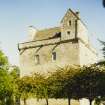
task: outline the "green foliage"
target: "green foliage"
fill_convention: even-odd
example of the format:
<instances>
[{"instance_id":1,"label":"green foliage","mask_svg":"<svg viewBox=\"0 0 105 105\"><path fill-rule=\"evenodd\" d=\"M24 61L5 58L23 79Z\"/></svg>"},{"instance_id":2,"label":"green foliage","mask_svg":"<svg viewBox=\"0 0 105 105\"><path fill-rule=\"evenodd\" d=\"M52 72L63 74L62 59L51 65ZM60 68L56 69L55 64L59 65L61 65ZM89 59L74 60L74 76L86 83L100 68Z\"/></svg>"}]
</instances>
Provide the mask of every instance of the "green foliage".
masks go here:
<instances>
[{"instance_id":1,"label":"green foliage","mask_svg":"<svg viewBox=\"0 0 105 105\"><path fill-rule=\"evenodd\" d=\"M25 76L19 79L18 82L18 86L19 90L18 88L20 96L24 101L24 104L26 104L26 102L27 98L32 97L34 97L38 99L42 99L43 98L48 99L48 92L47 79L45 78L46 77L40 74L36 73L34 75L30 76Z\"/></svg>"},{"instance_id":2,"label":"green foliage","mask_svg":"<svg viewBox=\"0 0 105 105\"><path fill-rule=\"evenodd\" d=\"M13 86L15 85L13 85L11 76L8 74L7 70L4 70L0 69L0 99L3 105L5 98L7 102L8 97L12 97L13 90ZM9 104L7 105L13 105L11 104L7 103Z\"/></svg>"},{"instance_id":3,"label":"green foliage","mask_svg":"<svg viewBox=\"0 0 105 105\"><path fill-rule=\"evenodd\" d=\"M73 66L66 66L63 68L59 68L54 72L53 72L49 78L49 81L51 84L52 97L60 98L64 98L71 97L69 98L73 97L74 86L74 82L75 82L73 79L73 78L75 74L78 70L77 68L79 67Z\"/></svg>"},{"instance_id":4,"label":"green foliage","mask_svg":"<svg viewBox=\"0 0 105 105\"><path fill-rule=\"evenodd\" d=\"M31 92L32 88L32 82L33 84L31 77L27 76L25 76L23 77L18 79L17 83L18 85L18 93L22 99L26 99L30 97Z\"/></svg>"},{"instance_id":5,"label":"green foliage","mask_svg":"<svg viewBox=\"0 0 105 105\"><path fill-rule=\"evenodd\" d=\"M76 94L75 90L76 86L75 82L74 77L77 73L79 69L79 66L68 66L70 65L66 66L62 68L59 67L55 72L51 73L51 74L48 79L50 84L50 94L51 98L68 98L68 105L70 105L70 99L72 98L76 98Z\"/></svg>"},{"instance_id":6,"label":"green foliage","mask_svg":"<svg viewBox=\"0 0 105 105\"><path fill-rule=\"evenodd\" d=\"M105 94L105 84L104 86L105 82L105 67L95 66L97 65L93 65L89 66L85 66L81 67L80 72L77 74L76 75L74 79L76 79L76 83L79 90L80 91L76 93L81 93L76 95L79 96L81 98L87 98L91 101L89 102L92 102L92 100L99 96L104 96Z\"/></svg>"},{"instance_id":7,"label":"green foliage","mask_svg":"<svg viewBox=\"0 0 105 105\"><path fill-rule=\"evenodd\" d=\"M15 81L16 81L17 78L16 77L17 74L13 71L17 70L16 66L14 69L16 69L10 72L9 69L9 64L7 56L5 56L5 55L0 49L0 105L13 105L14 103L14 97L16 94L16 86L17 86Z\"/></svg>"},{"instance_id":8,"label":"green foliage","mask_svg":"<svg viewBox=\"0 0 105 105\"><path fill-rule=\"evenodd\" d=\"M100 105L101 103L101 99L102 98L99 97L95 98L95 102L94 105Z\"/></svg>"},{"instance_id":9,"label":"green foliage","mask_svg":"<svg viewBox=\"0 0 105 105\"><path fill-rule=\"evenodd\" d=\"M36 97L39 99L39 98L43 98L46 97L47 93L47 83L46 85L47 82L44 76L38 73L36 73L31 77L33 77L34 83L33 87L34 85L33 92L34 92Z\"/></svg>"},{"instance_id":10,"label":"green foliage","mask_svg":"<svg viewBox=\"0 0 105 105\"><path fill-rule=\"evenodd\" d=\"M19 67L15 66L12 66L12 70L8 72L10 73L9 74L11 78L11 82L13 86L12 87L13 90L12 95L10 98L11 99L7 101L14 103L15 105L17 102L20 103L20 97L18 85L18 81L20 78L20 71Z\"/></svg>"},{"instance_id":11,"label":"green foliage","mask_svg":"<svg viewBox=\"0 0 105 105\"><path fill-rule=\"evenodd\" d=\"M12 87L13 85L12 86L12 81L10 75L9 76L7 69L8 71L8 63L9 65L8 60L4 53L0 50L0 101L1 105L5 104L5 98L6 100L7 96L11 96L11 95L13 91ZM7 104L9 105L9 103Z\"/></svg>"},{"instance_id":12,"label":"green foliage","mask_svg":"<svg viewBox=\"0 0 105 105\"><path fill-rule=\"evenodd\" d=\"M20 79L19 79L18 83L19 93L21 97L22 98L26 100L27 98L32 97L36 97L37 99L41 99L45 98L48 105L48 98L68 98L69 105L70 105L70 99L74 98L75 99L86 98L90 100L90 104L92 101L92 100L97 98L98 96L105 97L105 65L98 63L93 65L80 67L81 66L66 66L63 68L56 68L58 69L54 72L48 74L50 75L43 75L39 73L35 73L34 75L26 76Z\"/></svg>"},{"instance_id":13,"label":"green foliage","mask_svg":"<svg viewBox=\"0 0 105 105\"><path fill-rule=\"evenodd\" d=\"M12 70L10 73L10 74L13 78L15 80L18 78L20 78L20 70L18 66L12 66L13 69Z\"/></svg>"},{"instance_id":14,"label":"green foliage","mask_svg":"<svg viewBox=\"0 0 105 105\"><path fill-rule=\"evenodd\" d=\"M99 40L102 45L102 48L103 56L105 59L105 42L100 40Z\"/></svg>"},{"instance_id":15,"label":"green foliage","mask_svg":"<svg viewBox=\"0 0 105 105\"><path fill-rule=\"evenodd\" d=\"M5 57L5 55L0 49L0 67L6 65L8 65L8 59L6 55Z\"/></svg>"},{"instance_id":16,"label":"green foliage","mask_svg":"<svg viewBox=\"0 0 105 105\"><path fill-rule=\"evenodd\" d=\"M46 100L46 104L48 105L48 99L50 96L50 86L48 80L49 79L45 76L41 74L37 73L36 73L32 76L34 81L33 90L34 96L38 99L40 99L45 98Z\"/></svg>"}]
</instances>

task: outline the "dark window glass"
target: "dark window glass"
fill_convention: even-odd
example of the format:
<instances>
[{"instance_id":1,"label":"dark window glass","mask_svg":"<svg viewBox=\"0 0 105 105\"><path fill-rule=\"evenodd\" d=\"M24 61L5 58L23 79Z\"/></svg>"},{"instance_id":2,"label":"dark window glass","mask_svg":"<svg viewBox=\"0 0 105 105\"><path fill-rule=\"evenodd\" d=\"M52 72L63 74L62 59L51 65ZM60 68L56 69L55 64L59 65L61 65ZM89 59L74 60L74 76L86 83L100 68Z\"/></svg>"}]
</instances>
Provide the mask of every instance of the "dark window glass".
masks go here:
<instances>
[{"instance_id":1,"label":"dark window glass","mask_svg":"<svg viewBox=\"0 0 105 105\"><path fill-rule=\"evenodd\" d=\"M68 25L71 26L71 20L69 20Z\"/></svg>"},{"instance_id":2,"label":"dark window glass","mask_svg":"<svg viewBox=\"0 0 105 105\"><path fill-rule=\"evenodd\" d=\"M52 60L56 60L56 52L53 52L52 55Z\"/></svg>"},{"instance_id":3,"label":"dark window glass","mask_svg":"<svg viewBox=\"0 0 105 105\"><path fill-rule=\"evenodd\" d=\"M70 35L70 31L67 31L67 34Z\"/></svg>"}]
</instances>

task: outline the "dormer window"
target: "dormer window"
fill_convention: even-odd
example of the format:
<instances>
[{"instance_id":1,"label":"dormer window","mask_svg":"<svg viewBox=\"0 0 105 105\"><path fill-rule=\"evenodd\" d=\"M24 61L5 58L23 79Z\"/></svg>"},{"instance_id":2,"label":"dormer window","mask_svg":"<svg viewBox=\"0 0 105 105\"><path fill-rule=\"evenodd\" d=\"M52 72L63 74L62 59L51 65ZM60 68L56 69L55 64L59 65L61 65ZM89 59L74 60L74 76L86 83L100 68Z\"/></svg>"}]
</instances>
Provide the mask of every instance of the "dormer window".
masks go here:
<instances>
[{"instance_id":1,"label":"dormer window","mask_svg":"<svg viewBox=\"0 0 105 105\"><path fill-rule=\"evenodd\" d=\"M68 21L68 26L71 26L71 20Z\"/></svg>"}]
</instances>

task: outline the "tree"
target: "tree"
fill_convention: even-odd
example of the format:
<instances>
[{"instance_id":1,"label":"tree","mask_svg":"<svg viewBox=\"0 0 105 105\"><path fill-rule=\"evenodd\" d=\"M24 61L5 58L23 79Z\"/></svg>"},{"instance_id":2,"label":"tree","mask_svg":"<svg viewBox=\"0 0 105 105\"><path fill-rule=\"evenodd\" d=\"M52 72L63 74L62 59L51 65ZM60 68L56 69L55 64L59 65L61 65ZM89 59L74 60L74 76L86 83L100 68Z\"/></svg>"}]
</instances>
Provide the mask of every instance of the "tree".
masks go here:
<instances>
[{"instance_id":1,"label":"tree","mask_svg":"<svg viewBox=\"0 0 105 105\"><path fill-rule=\"evenodd\" d=\"M49 87L51 91L50 93L50 97L53 98L63 98L64 96L62 89L63 89L63 85L62 85L64 80L63 77L63 70L61 68L55 71L56 72L51 72L48 78L48 80L50 87Z\"/></svg>"},{"instance_id":2,"label":"tree","mask_svg":"<svg viewBox=\"0 0 105 105\"><path fill-rule=\"evenodd\" d=\"M90 103L90 105L91 105L93 100L97 97L99 96L103 96L105 95L104 90L105 92L105 84L104 86L105 82L105 68L102 67L101 69L99 66L93 65L91 66L83 66L80 71L80 72L76 74L74 79L75 79L77 83L76 83L78 87L80 92L82 93L78 95L80 98L85 98L89 99Z\"/></svg>"},{"instance_id":3,"label":"tree","mask_svg":"<svg viewBox=\"0 0 105 105\"><path fill-rule=\"evenodd\" d=\"M8 72L9 66L9 64L7 56L5 56L5 55L0 49L0 96L1 104L4 105L2 104L7 104L7 102L8 102L10 97L12 98L13 88L12 80L11 77ZM12 105L12 103L10 104L9 102L8 104L9 105L9 104Z\"/></svg>"},{"instance_id":4,"label":"tree","mask_svg":"<svg viewBox=\"0 0 105 105\"><path fill-rule=\"evenodd\" d=\"M24 103L24 105L27 105L26 100L30 97L32 96L32 91L31 93L32 89L32 86L33 80L31 76L25 76L23 77L18 79L17 83L18 85L18 93L21 99L23 99Z\"/></svg>"},{"instance_id":5,"label":"tree","mask_svg":"<svg viewBox=\"0 0 105 105\"><path fill-rule=\"evenodd\" d=\"M46 102L46 105L48 105L48 101L50 88L49 87L48 78L45 76L39 73L34 73L33 77L32 75L34 81L33 88L33 92L35 95L37 99L41 99L45 98Z\"/></svg>"},{"instance_id":6,"label":"tree","mask_svg":"<svg viewBox=\"0 0 105 105\"><path fill-rule=\"evenodd\" d=\"M42 99L45 98L46 102L47 105L48 105L49 90L47 79L44 75L38 73L34 73L34 74L29 76L25 76L19 79L18 82L18 88L21 99L23 99L24 103L24 105L27 105L26 100L30 97L34 97L38 99Z\"/></svg>"},{"instance_id":7,"label":"tree","mask_svg":"<svg viewBox=\"0 0 105 105\"><path fill-rule=\"evenodd\" d=\"M12 99L13 87L12 79L8 73L7 70L1 69L0 70L0 99L2 103L2 104L6 104L7 105L6 103L8 102L10 98ZM12 105L12 101L11 99L11 102L8 103L8 105Z\"/></svg>"},{"instance_id":8,"label":"tree","mask_svg":"<svg viewBox=\"0 0 105 105\"><path fill-rule=\"evenodd\" d=\"M13 95L12 93L13 97L13 101L15 105L19 104L18 105L20 104L20 98L18 89L18 85L17 82L20 77L20 70L18 66L12 66L9 72L9 74L12 80L13 88Z\"/></svg>"},{"instance_id":9,"label":"tree","mask_svg":"<svg viewBox=\"0 0 105 105\"><path fill-rule=\"evenodd\" d=\"M20 70L18 66L14 65L13 67L12 65L12 69L9 74L13 77L14 80L17 80L15 79L20 78Z\"/></svg>"},{"instance_id":10,"label":"tree","mask_svg":"<svg viewBox=\"0 0 105 105\"><path fill-rule=\"evenodd\" d=\"M99 40L102 45L102 50L103 56L105 59L105 42L100 40ZM105 1L104 0L104 2L105 2Z\"/></svg>"},{"instance_id":11,"label":"tree","mask_svg":"<svg viewBox=\"0 0 105 105\"><path fill-rule=\"evenodd\" d=\"M101 64L102 63L98 63L93 65L80 67L81 66L65 66L64 68L60 68L60 67L54 72L51 73L47 76L44 75L39 73L35 73L34 75L30 76L26 76L19 79L19 84L18 82L19 88L19 90L21 98L24 100L24 105L28 104L26 102L27 98L32 97L36 97L37 99L41 99L45 98L46 100L46 104L48 105L48 98L68 98L68 105L70 105L70 100L72 99L76 99L85 98L89 99L91 105L92 101L98 97L100 96L101 98L105 97L105 65Z\"/></svg>"},{"instance_id":12,"label":"tree","mask_svg":"<svg viewBox=\"0 0 105 105\"><path fill-rule=\"evenodd\" d=\"M9 62L8 61L7 55L6 57L2 50L0 50L0 68L3 68L4 66L8 66Z\"/></svg>"},{"instance_id":13,"label":"tree","mask_svg":"<svg viewBox=\"0 0 105 105\"><path fill-rule=\"evenodd\" d=\"M77 96L75 90L76 86L75 88L76 85L74 79L73 79L75 75L78 71L78 67L80 66L66 66L63 68L59 68L54 72L52 73L49 79L49 80L51 83L52 84L51 87L52 94L54 98L68 98L68 105L70 105L70 100L73 98L77 98L74 96Z\"/></svg>"},{"instance_id":14,"label":"tree","mask_svg":"<svg viewBox=\"0 0 105 105\"><path fill-rule=\"evenodd\" d=\"M100 91L102 92L102 95L101 96L95 98L95 105L100 105L100 103L104 102L105 99L105 92L104 92L104 89L100 89ZM98 63L96 63L96 66L98 66L100 70L101 69L102 71L105 72L105 61L103 60L103 61L99 61ZM101 87L105 88L105 85L104 84L105 84L105 80L103 80L104 78L102 79L102 81L99 82L101 83ZM104 76L104 75L103 75ZM103 82L102 82L103 81Z\"/></svg>"}]
</instances>

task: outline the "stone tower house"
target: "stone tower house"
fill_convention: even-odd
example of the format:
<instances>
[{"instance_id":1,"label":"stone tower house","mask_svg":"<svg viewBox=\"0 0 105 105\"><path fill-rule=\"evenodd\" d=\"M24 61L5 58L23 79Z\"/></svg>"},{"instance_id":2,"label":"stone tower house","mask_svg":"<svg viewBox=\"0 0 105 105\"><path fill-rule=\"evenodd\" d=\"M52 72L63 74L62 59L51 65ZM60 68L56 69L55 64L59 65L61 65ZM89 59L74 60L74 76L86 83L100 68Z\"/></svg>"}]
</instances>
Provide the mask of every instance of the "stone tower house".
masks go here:
<instances>
[{"instance_id":1,"label":"stone tower house","mask_svg":"<svg viewBox=\"0 0 105 105\"><path fill-rule=\"evenodd\" d=\"M18 46L20 57L21 76L27 75L34 72L42 72L46 73L49 71L51 71L58 66L63 66L72 64L81 65L85 65L89 64L94 63L97 61L97 54L95 50L90 44L88 36L88 31L85 25L81 19L80 16L79 12L74 12L70 8L62 19L60 23L60 26L42 30L38 30L31 26L28 28L30 28L29 42L19 43Z\"/></svg>"}]
</instances>

